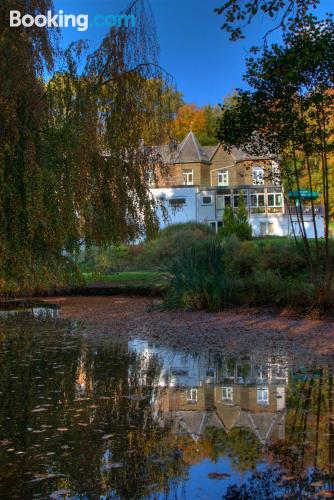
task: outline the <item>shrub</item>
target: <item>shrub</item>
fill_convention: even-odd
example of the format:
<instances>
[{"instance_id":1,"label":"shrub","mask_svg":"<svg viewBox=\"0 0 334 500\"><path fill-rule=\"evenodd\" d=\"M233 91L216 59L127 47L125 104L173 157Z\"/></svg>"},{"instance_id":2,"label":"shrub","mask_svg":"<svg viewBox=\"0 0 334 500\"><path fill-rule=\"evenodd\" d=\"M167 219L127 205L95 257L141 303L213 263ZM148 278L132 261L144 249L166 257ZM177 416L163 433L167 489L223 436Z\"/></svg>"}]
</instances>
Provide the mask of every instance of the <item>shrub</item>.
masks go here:
<instances>
[{"instance_id":1,"label":"shrub","mask_svg":"<svg viewBox=\"0 0 334 500\"><path fill-rule=\"evenodd\" d=\"M237 287L236 279L232 275L224 258L224 251L222 246L218 240L212 240L199 243L185 251L173 264L169 270L172 276L170 288L164 304L166 308L178 308L194 310L205 309L211 311L218 311L224 308L228 304L232 304Z\"/></svg>"},{"instance_id":2,"label":"shrub","mask_svg":"<svg viewBox=\"0 0 334 500\"><path fill-rule=\"evenodd\" d=\"M192 223L178 224L169 226L161 231L156 239L146 241L143 245L142 251L132 263L136 269L151 270L168 270L173 263L188 249L202 241L212 241L216 236L215 231L208 224Z\"/></svg>"},{"instance_id":3,"label":"shrub","mask_svg":"<svg viewBox=\"0 0 334 500\"><path fill-rule=\"evenodd\" d=\"M195 233L200 232L203 236L205 235L209 238L215 236L215 232L213 228L208 224L201 223L197 222L190 222L186 223L182 223L172 224L160 230L158 238L172 237L176 233L181 234L185 231L193 232Z\"/></svg>"},{"instance_id":4,"label":"shrub","mask_svg":"<svg viewBox=\"0 0 334 500\"><path fill-rule=\"evenodd\" d=\"M211 311L221 310L228 305L246 304L251 305L288 305L305 308L314 302L315 292L308 273L305 259L296 246L293 240L277 240L241 241L234 235L224 238L221 242L217 239L196 244L183 253L173 264L170 269L172 276L171 286L165 301L166 308L177 308L197 310L204 309Z\"/></svg>"},{"instance_id":5,"label":"shrub","mask_svg":"<svg viewBox=\"0 0 334 500\"><path fill-rule=\"evenodd\" d=\"M240 240L250 240L252 237L252 230L251 226L248 222L248 216L247 211L244 200L241 195L239 198L239 205L236 211L233 210L232 207L226 207L224 211L223 224L219 231L219 235L223 238L229 236L233 234L237 236Z\"/></svg>"},{"instance_id":6,"label":"shrub","mask_svg":"<svg viewBox=\"0 0 334 500\"><path fill-rule=\"evenodd\" d=\"M258 255L257 260L258 260L257 267L262 270L271 269L283 276L290 276L299 275L307 271L307 263L302 248L296 245L295 241L292 239L285 239L276 238L272 239L265 239L254 242L254 247Z\"/></svg>"}]
</instances>

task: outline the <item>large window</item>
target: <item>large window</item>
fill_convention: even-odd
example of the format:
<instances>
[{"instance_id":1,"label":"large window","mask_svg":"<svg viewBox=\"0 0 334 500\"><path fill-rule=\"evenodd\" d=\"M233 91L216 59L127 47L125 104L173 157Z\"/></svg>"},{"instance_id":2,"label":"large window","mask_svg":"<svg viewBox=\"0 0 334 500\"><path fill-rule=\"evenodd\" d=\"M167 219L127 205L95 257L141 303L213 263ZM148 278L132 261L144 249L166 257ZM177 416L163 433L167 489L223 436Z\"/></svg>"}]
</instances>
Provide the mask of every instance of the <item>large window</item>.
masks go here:
<instances>
[{"instance_id":1,"label":"large window","mask_svg":"<svg viewBox=\"0 0 334 500\"><path fill-rule=\"evenodd\" d=\"M233 207L236 208L239 206L239 200L241 195L243 196L244 202L245 207L247 208L248 204L248 198L246 193L241 190L242 191L236 190L234 190L233 199Z\"/></svg>"},{"instance_id":2,"label":"large window","mask_svg":"<svg viewBox=\"0 0 334 500\"><path fill-rule=\"evenodd\" d=\"M264 183L264 171L262 167L257 166L252 168L252 173L253 185L263 185Z\"/></svg>"},{"instance_id":3,"label":"large window","mask_svg":"<svg viewBox=\"0 0 334 500\"><path fill-rule=\"evenodd\" d=\"M217 195L217 210L222 210L228 206L231 206L231 195L229 194L225 194L227 195Z\"/></svg>"},{"instance_id":4,"label":"large window","mask_svg":"<svg viewBox=\"0 0 334 500\"><path fill-rule=\"evenodd\" d=\"M268 387L258 387L257 390L257 404L263 406L269 405L269 391Z\"/></svg>"},{"instance_id":5,"label":"large window","mask_svg":"<svg viewBox=\"0 0 334 500\"><path fill-rule=\"evenodd\" d=\"M183 181L184 185L193 185L193 170L191 169L184 169L183 172Z\"/></svg>"},{"instance_id":6,"label":"large window","mask_svg":"<svg viewBox=\"0 0 334 500\"><path fill-rule=\"evenodd\" d=\"M268 190L268 211L273 212L280 212L282 211L283 201L281 190L276 188L271 188L273 189Z\"/></svg>"},{"instance_id":7,"label":"large window","mask_svg":"<svg viewBox=\"0 0 334 500\"><path fill-rule=\"evenodd\" d=\"M183 207L186 203L186 199L184 198L172 198L170 199L169 200L169 206L173 208L178 208Z\"/></svg>"},{"instance_id":8,"label":"large window","mask_svg":"<svg viewBox=\"0 0 334 500\"><path fill-rule=\"evenodd\" d=\"M224 386L226 387L222 387L222 401L232 403L233 401L233 387L228 387Z\"/></svg>"},{"instance_id":9,"label":"large window","mask_svg":"<svg viewBox=\"0 0 334 500\"><path fill-rule=\"evenodd\" d=\"M263 213L265 210L265 198L264 189L260 189L258 190L252 189L250 192L250 198L251 212L254 213Z\"/></svg>"},{"instance_id":10,"label":"large window","mask_svg":"<svg viewBox=\"0 0 334 500\"><path fill-rule=\"evenodd\" d=\"M202 201L203 205L212 205L212 196L203 196Z\"/></svg>"},{"instance_id":11,"label":"large window","mask_svg":"<svg viewBox=\"0 0 334 500\"><path fill-rule=\"evenodd\" d=\"M219 171L218 172L218 186L228 186L229 184L229 175L228 170L221 170Z\"/></svg>"},{"instance_id":12,"label":"large window","mask_svg":"<svg viewBox=\"0 0 334 500\"><path fill-rule=\"evenodd\" d=\"M196 388L187 389L187 391L186 396L187 402L192 403L196 403L198 399L198 392Z\"/></svg>"}]
</instances>

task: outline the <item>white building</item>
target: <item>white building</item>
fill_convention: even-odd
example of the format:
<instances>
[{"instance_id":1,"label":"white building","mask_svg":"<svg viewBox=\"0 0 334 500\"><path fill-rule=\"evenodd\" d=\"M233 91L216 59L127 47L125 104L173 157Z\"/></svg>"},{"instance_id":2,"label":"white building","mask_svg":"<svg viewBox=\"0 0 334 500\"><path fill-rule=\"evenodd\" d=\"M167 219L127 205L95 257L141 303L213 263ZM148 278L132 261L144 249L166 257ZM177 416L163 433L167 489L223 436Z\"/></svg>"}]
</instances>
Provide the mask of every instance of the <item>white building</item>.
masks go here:
<instances>
[{"instance_id":1,"label":"white building","mask_svg":"<svg viewBox=\"0 0 334 500\"><path fill-rule=\"evenodd\" d=\"M295 208L287 207L284 198L284 194L278 180L278 165L273 157L255 157L235 148L228 152L222 145L201 147L193 132L189 132L183 142L173 151L166 147L161 147L161 155L167 167L167 173L160 176L155 186L151 188L152 193L163 205L164 209L157 209L161 226L183 222L195 221L210 224L217 229L222 223L225 206L231 206L237 209L240 196L243 196L248 213L254 236L276 235L280 236L301 235L301 229ZM308 237L314 237L314 224L310 209L306 208L303 212L305 230ZM316 206L316 224L318 238L324 236L324 227L321 206Z\"/></svg>"}]
</instances>

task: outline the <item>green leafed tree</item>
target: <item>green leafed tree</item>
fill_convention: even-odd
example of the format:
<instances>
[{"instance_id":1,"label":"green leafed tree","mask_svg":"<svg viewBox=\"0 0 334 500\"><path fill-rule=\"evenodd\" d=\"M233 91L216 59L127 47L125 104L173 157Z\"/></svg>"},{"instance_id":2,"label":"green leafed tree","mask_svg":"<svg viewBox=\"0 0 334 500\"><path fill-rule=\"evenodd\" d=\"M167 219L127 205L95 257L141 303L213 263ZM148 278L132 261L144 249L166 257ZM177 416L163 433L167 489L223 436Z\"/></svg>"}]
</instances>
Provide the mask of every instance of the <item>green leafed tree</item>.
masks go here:
<instances>
[{"instance_id":1,"label":"green leafed tree","mask_svg":"<svg viewBox=\"0 0 334 500\"><path fill-rule=\"evenodd\" d=\"M315 304L323 308L331 303L333 280L333 265L329 231L330 215L333 199L332 185L330 180L333 175L333 162L334 130L333 126L334 96L334 26L331 18L317 23L312 17L302 30L296 25L294 30L285 34L283 44L265 48L259 56L248 59L246 81L251 86L251 91L240 91L234 105L226 108L219 123L219 138L226 143L243 147L250 152L264 154L268 150L280 157L280 173L287 190L299 193L295 204L291 207L295 214L304 252L308 262L311 276L316 291ZM314 239L309 242L302 208L301 189L305 188L313 194L315 177L319 183L319 175L321 179L322 200L324 207L324 240L319 238L316 222L316 214L313 199L311 205Z\"/></svg>"}]
</instances>

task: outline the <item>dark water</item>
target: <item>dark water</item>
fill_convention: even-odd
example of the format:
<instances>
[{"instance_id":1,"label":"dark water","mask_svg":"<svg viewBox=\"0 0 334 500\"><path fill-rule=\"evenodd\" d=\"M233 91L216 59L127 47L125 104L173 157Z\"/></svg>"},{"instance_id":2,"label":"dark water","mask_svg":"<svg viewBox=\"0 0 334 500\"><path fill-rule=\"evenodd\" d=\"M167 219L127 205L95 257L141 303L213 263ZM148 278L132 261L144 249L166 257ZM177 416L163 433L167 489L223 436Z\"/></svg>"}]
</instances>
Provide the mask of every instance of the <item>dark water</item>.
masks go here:
<instances>
[{"instance_id":1,"label":"dark water","mask_svg":"<svg viewBox=\"0 0 334 500\"><path fill-rule=\"evenodd\" d=\"M130 342L112 340L111 336L91 336L82 325L55 320L56 312L33 312L30 306L28 314L4 315L0 322L0 498L151 499L323 498L332 496L334 457L333 366L314 364L311 359L292 363L286 352L257 353L256 345L249 355L237 360L226 352L216 353L205 352L188 354L139 340Z\"/></svg>"}]
</instances>

